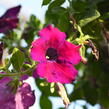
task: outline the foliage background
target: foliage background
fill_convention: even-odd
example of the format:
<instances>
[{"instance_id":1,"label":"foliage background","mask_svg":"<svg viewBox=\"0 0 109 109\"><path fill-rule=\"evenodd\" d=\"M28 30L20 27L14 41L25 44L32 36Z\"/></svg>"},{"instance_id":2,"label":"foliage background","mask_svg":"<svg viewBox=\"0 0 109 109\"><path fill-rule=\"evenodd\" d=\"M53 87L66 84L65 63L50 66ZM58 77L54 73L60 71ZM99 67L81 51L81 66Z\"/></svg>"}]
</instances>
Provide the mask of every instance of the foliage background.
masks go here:
<instances>
[{"instance_id":1,"label":"foliage background","mask_svg":"<svg viewBox=\"0 0 109 109\"><path fill-rule=\"evenodd\" d=\"M29 54L28 50L30 47L33 40L38 37L37 35L38 31L44 27L49 24L53 24L61 30L67 34L67 39L71 41L72 42L76 43L78 42L74 40L80 37L80 32L78 28L75 28L75 24L79 25L83 33L83 36L87 35L92 38L91 39L97 48L99 52L100 56L98 62L94 57L91 52L91 48L87 45L84 46L83 52L85 52L84 56L89 61L85 65L82 63L77 66L76 66L79 71L78 77L76 82L72 83L72 86L74 86L74 90L69 94L70 101L76 102L74 101L79 100L84 100L87 102L85 105L81 105L83 109L88 109L87 103L92 104L90 105L100 104L100 108L103 109L108 109L109 107L109 45L109 32L108 34L109 28L109 1L107 0L43 0L42 3L42 7L46 7L47 9L45 16L45 22L41 22L36 16L32 15L25 25L22 24L23 21L21 19L19 28L15 31L11 31L8 35L2 37L1 40L3 40L5 44L5 48L6 48L10 49L9 50L10 55L15 47L15 46L20 49L24 53L25 57L25 61L31 62L28 57L30 56L26 54ZM52 109L52 105L50 99L49 101L49 96L53 96L57 97L58 95L56 92L52 94L50 91L50 86L43 86L45 87L40 86L40 82L43 80L37 79L36 80L36 84L41 92L42 92L42 94L40 98L40 103L41 109ZM21 41L25 41L26 42L26 46L21 45ZM65 7L64 8L63 3L67 2L69 6ZM72 25L70 21L74 21ZM24 26L24 29L21 28ZM14 70L17 68L13 69Z\"/></svg>"}]
</instances>

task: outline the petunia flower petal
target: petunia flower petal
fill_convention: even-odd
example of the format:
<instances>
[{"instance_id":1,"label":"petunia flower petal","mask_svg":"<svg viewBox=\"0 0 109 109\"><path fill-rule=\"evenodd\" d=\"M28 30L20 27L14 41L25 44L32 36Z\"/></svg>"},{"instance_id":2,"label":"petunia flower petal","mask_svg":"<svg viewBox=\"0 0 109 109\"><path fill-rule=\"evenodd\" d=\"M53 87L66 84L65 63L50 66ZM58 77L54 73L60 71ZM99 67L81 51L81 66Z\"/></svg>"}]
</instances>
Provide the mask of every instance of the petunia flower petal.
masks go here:
<instances>
[{"instance_id":1,"label":"petunia flower petal","mask_svg":"<svg viewBox=\"0 0 109 109\"><path fill-rule=\"evenodd\" d=\"M52 47L52 48L56 48L59 47L60 44L65 40L66 36L66 34L65 33L60 31L58 28L52 27L52 25L49 25L43 29L39 31L39 36L45 40L47 41L48 45Z\"/></svg>"},{"instance_id":2,"label":"petunia flower petal","mask_svg":"<svg viewBox=\"0 0 109 109\"><path fill-rule=\"evenodd\" d=\"M31 91L31 88L29 84L27 83L23 83L23 85L22 86L18 88L15 98L16 104L16 109L27 109L34 104L35 100L35 98L34 91Z\"/></svg>"},{"instance_id":3,"label":"petunia flower petal","mask_svg":"<svg viewBox=\"0 0 109 109\"><path fill-rule=\"evenodd\" d=\"M15 106L14 95L11 91L9 87L7 85L12 79L8 77L5 77L1 79L0 82L0 109L11 109L15 109ZM9 108L7 108L7 107L8 107Z\"/></svg>"},{"instance_id":4,"label":"petunia flower petal","mask_svg":"<svg viewBox=\"0 0 109 109\"><path fill-rule=\"evenodd\" d=\"M25 80L29 78L29 75L25 74L21 76L20 81L21 81Z\"/></svg>"},{"instance_id":5,"label":"petunia flower petal","mask_svg":"<svg viewBox=\"0 0 109 109\"><path fill-rule=\"evenodd\" d=\"M45 45L45 41L42 39L40 38L36 40L32 43L31 54L32 59L39 62L47 60L46 59L46 55L45 57L47 46Z\"/></svg>"},{"instance_id":6,"label":"petunia flower petal","mask_svg":"<svg viewBox=\"0 0 109 109\"><path fill-rule=\"evenodd\" d=\"M6 18L17 17L17 16L19 13L21 6L20 5L15 7L14 7L7 10L5 13L1 18L2 20L2 18Z\"/></svg>"},{"instance_id":7,"label":"petunia flower petal","mask_svg":"<svg viewBox=\"0 0 109 109\"><path fill-rule=\"evenodd\" d=\"M80 50L79 50L81 46L79 45L75 45L67 41L65 41L63 45L58 48L59 55L58 59L61 60L62 60L69 63L76 64L77 64L81 61Z\"/></svg>"},{"instance_id":8,"label":"petunia flower petal","mask_svg":"<svg viewBox=\"0 0 109 109\"><path fill-rule=\"evenodd\" d=\"M22 86L18 87L17 91L15 92L17 93L13 93L12 90L12 89L9 84L8 86L8 83L13 81L12 80L10 77L9 77L5 77L1 79L0 82L0 109L29 109L29 107L33 105L35 101L35 98L34 91L32 91L30 85L27 83L23 83Z\"/></svg>"},{"instance_id":9,"label":"petunia flower petal","mask_svg":"<svg viewBox=\"0 0 109 109\"><path fill-rule=\"evenodd\" d=\"M75 81L75 77L77 76L77 71L71 64L67 64L63 63L59 64L54 61L55 62L51 61L53 62L49 61L46 61L48 62L39 63L37 67L36 72L40 77L45 78L46 78L48 82L54 82L67 83L71 83L74 79Z\"/></svg>"},{"instance_id":10,"label":"petunia flower petal","mask_svg":"<svg viewBox=\"0 0 109 109\"><path fill-rule=\"evenodd\" d=\"M20 5L13 8L8 9L2 17L0 17L0 33L6 33L6 32L15 28L18 26L18 22L19 20L17 16L18 16L21 6Z\"/></svg>"},{"instance_id":11,"label":"petunia flower petal","mask_svg":"<svg viewBox=\"0 0 109 109\"><path fill-rule=\"evenodd\" d=\"M11 30L17 27L18 25L18 20L19 22L18 18L9 19L7 18L5 19L0 19L0 24L1 22L0 27L0 33L4 33L9 30Z\"/></svg>"}]
</instances>

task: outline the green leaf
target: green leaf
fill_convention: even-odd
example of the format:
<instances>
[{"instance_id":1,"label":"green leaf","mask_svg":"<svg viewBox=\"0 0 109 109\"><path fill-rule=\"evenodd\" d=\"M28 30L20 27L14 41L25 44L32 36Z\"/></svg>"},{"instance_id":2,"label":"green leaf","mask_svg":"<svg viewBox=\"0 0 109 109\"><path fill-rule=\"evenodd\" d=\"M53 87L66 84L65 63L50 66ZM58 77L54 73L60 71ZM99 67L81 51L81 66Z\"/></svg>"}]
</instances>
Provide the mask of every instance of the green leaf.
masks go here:
<instances>
[{"instance_id":1,"label":"green leaf","mask_svg":"<svg viewBox=\"0 0 109 109\"><path fill-rule=\"evenodd\" d=\"M50 10L54 8L62 5L65 1L66 0L56 0L54 1L49 5L48 10Z\"/></svg>"},{"instance_id":2,"label":"green leaf","mask_svg":"<svg viewBox=\"0 0 109 109\"><path fill-rule=\"evenodd\" d=\"M50 0L43 0L42 7L43 5L47 5L52 1Z\"/></svg>"},{"instance_id":3,"label":"green leaf","mask_svg":"<svg viewBox=\"0 0 109 109\"><path fill-rule=\"evenodd\" d=\"M99 100L100 104L104 106L106 108L108 108L109 106L109 99L108 92L109 88L103 88L105 87L101 88L102 89L98 91L101 91L99 92L100 96Z\"/></svg>"},{"instance_id":4,"label":"green leaf","mask_svg":"<svg viewBox=\"0 0 109 109\"><path fill-rule=\"evenodd\" d=\"M81 13L82 11L83 13L86 8L88 4L87 2L80 0L72 0L71 3L72 6L75 12L80 12Z\"/></svg>"},{"instance_id":5,"label":"green leaf","mask_svg":"<svg viewBox=\"0 0 109 109\"><path fill-rule=\"evenodd\" d=\"M69 97L70 99L70 101L74 101L78 99L82 99L83 97L83 92L82 88L77 88L79 89L75 89L71 94Z\"/></svg>"},{"instance_id":6,"label":"green leaf","mask_svg":"<svg viewBox=\"0 0 109 109\"><path fill-rule=\"evenodd\" d=\"M11 59L11 62L13 66L15 69L15 70L20 71L21 68L23 64L24 60L24 56L23 52L18 49L19 48L14 48Z\"/></svg>"},{"instance_id":7,"label":"green leaf","mask_svg":"<svg viewBox=\"0 0 109 109\"><path fill-rule=\"evenodd\" d=\"M66 9L62 7L56 7L52 9L47 11L46 14L46 23L51 24L49 23L57 25L61 16L66 12Z\"/></svg>"},{"instance_id":8,"label":"green leaf","mask_svg":"<svg viewBox=\"0 0 109 109\"><path fill-rule=\"evenodd\" d=\"M68 28L70 24L69 19L68 21L69 16L68 18L68 13L67 12L63 12L63 14L61 14L61 15L58 22L58 27L61 31L66 32L68 32L66 31L70 28Z\"/></svg>"},{"instance_id":9,"label":"green leaf","mask_svg":"<svg viewBox=\"0 0 109 109\"><path fill-rule=\"evenodd\" d=\"M87 24L91 22L101 16L100 15L100 14L97 10L93 9L92 10L87 12L84 18L79 21L79 24L81 27L86 25Z\"/></svg>"},{"instance_id":10,"label":"green leaf","mask_svg":"<svg viewBox=\"0 0 109 109\"><path fill-rule=\"evenodd\" d=\"M90 83L87 81L86 82L83 86L83 90L86 101L93 105L95 105L98 99L98 92L96 88Z\"/></svg>"},{"instance_id":11,"label":"green leaf","mask_svg":"<svg viewBox=\"0 0 109 109\"><path fill-rule=\"evenodd\" d=\"M48 109L52 109L52 105L50 100L49 100L47 96L42 95L40 98L40 103L41 109L46 109L44 108Z\"/></svg>"},{"instance_id":12,"label":"green leaf","mask_svg":"<svg viewBox=\"0 0 109 109\"><path fill-rule=\"evenodd\" d=\"M84 104L83 109L87 109L87 106L85 105Z\"/></svg>"}]
</instances>

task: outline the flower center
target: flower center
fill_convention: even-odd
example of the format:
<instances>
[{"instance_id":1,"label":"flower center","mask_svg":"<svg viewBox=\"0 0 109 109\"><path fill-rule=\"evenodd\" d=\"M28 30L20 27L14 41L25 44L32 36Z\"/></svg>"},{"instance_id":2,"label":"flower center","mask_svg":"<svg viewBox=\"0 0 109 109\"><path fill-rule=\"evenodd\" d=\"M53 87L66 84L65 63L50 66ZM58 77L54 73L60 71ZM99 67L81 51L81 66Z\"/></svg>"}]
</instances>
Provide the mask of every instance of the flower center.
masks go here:
<instances>
[{"instance_id":1,"label":"flower center","mask_svg":"<svg viewBox=\"0 0 109 109\"><path fill-rule=\"evenodd\" d=\"M53 48L48 48L46 52L46 59L49 60L57 60L58 56L57 50Z\"/></svg>"}]
</instances>

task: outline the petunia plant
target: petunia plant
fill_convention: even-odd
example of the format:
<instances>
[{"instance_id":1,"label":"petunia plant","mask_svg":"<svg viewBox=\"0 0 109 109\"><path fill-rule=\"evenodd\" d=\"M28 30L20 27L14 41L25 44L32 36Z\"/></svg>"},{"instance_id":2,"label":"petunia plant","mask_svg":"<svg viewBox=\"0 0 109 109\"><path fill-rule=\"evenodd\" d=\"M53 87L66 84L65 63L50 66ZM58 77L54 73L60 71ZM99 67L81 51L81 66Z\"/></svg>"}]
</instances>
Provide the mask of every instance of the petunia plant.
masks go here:
<instances>
[{"instance_id":1,"label":"petunia plant","mask_svg":"<svg viewBox=\"0 0 109 109\"><path fill-rule=\"evenodd\" d=\"M109 107L108 98L109 100L109 87L107 83L109 82L109 76L108 71L109 73L108 64L109 66L108 55L108 42L109 36L108 32L109 28L107 24L107 20L109 16L108 12L104 12L101 7L102 7L102 3L106 2L103 0L92 1L88 0L51 0L43 0L42 5L43 6L49 5L45 14L45 23L43 24L36 16L32 15L30 17L25 23L19 15L21 9L21 5L16 6L9 9L0 17L0 33L2 33L0 37L0 109L28 109L32 106L37 102L37 90L34 90L30 87L33 85L28 82L31 76L35 80L34 84L37 86L41 93L40 100L40 105L41 109L52 109L52 104L49 98L50 96L55 97L61 97L63 101L64 107L65 109L69 109L69 106L73 101L74 103L78 100L84 100L87 102L83 106L84 109L88 109L87 103L93 105L100 104L101 108L104 109ZM65 86L69 84L74 87L73 91ZM66 7L62 4L68 2L68 6ZM68 90L72 91L68 94ZM104 38L106 41L105 43Z\"/></svg>"}]
</instances>

